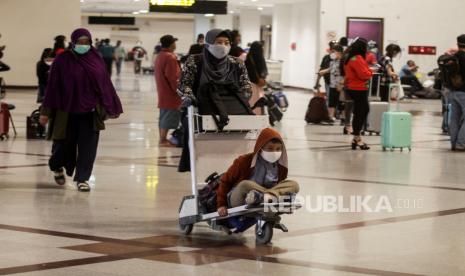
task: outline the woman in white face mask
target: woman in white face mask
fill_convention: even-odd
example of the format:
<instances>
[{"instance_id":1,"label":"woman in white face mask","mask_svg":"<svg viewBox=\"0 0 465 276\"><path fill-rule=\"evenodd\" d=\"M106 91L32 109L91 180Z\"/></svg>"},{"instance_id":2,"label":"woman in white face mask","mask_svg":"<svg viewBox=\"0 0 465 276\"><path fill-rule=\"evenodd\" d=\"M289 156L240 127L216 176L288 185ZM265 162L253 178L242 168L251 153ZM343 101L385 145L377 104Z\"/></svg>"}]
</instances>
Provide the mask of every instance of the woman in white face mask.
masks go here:
<instances>
[{"instance_id":1,"label":"woman in white face mask","mask_svg":"<svg viewBox=\"0 0 465 276\"><path fill-rule=\"evenodd\" d=\"M208 32L205 37L205 46L201 54L190 55L185 63L178 87L177 91L183 101L183 106L188 106L190 103L195 102L199 99L200 90L207 84L212 83L227 83L234 84L239 94L245 99L249 99L252 92L251 85L244 62L238 58L229 55L231 47L231 40L229 32L219 29L213 29ZM186 134L182 157L179 166L179 172L185 172L190 170L187 143L187 136Z\"/></svg>"},{"instance_id":2,"label":"woman in white face mask","mask_svg":"<svg viewBox=\"0 0 465 276\"><path fill-rule=\"evenodd\" d=\"M178 89L178 94L182 97L184 102L196 99L199 88L206 83L213 81L218 82L231 82L237 85L240 92L245 94L250 98L251 90L251 85L244 62L239 59L228 55L231 48L231 41L229 32L219 29L213 29L208 32L205 37L205 46L202 53L197 55L191 55L187 60L180 81Z\"/></svg>"}]
</instances>

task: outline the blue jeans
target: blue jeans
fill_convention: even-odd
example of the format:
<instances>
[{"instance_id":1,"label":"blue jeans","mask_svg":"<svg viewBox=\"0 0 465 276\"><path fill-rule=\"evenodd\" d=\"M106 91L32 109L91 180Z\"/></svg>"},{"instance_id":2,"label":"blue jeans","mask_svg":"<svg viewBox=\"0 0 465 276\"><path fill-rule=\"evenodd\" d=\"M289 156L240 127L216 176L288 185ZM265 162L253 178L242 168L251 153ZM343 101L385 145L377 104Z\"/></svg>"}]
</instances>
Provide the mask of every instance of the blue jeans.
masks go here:
<instances>
[{"instance_id":1,"label":"blue jeans","mask_svg":"<svg viewBox=\"0 0 465 276\"><path fill-rule=\"evenodd\" d=\"M465 92L451 92L449 98L451 106L451 118L449 128L450 133L451 137L451 143L453 149L457 146L461 147L465 147L465 129L464 122L463 118L465 113Z\"/></svg>"}]
</instances>

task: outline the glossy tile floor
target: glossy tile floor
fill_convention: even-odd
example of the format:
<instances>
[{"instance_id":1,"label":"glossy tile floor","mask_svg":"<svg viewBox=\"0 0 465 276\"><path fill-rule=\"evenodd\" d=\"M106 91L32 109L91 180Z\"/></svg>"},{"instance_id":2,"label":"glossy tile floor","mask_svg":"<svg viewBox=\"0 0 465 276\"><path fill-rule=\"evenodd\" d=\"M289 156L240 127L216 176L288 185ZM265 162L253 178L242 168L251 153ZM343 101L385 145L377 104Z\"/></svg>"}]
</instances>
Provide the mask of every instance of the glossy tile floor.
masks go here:
<instances>
[{"instance_id":1,"label":"glossy tile floor","mask_svg":"<svg viewBox=\"0 0 465 276\"><path fill-rule=\"evenodd\" d=\"M465 154L450 153L446 136L440 135L440 102L417 100L402 104L402 109L414 113L413 152L381 152L379 136L366 137L373 149L368 152L349 150L350 137L343 135L340 126L307 126L302 118L311 94L297 91L288 91L291 107L277 128L285 136L290 158L290 177L300 183L302 196L313 203L291 215L283 216L283 221L289 228L289 233L275 232L272 245L256 247L253 230L239 236L230 236L210 230L206 225L198 225L191 236L183 237L177 231L177 213L181 198L190 192L189 175L177 173L176 166L181 152L177 149L158 149L156 100L153 77L149 76L134 77L129 71L114 81L125 108L125 116L108 124L108 129L102 133L98 156L92 180L92 193L79 193L70 181L66 187L56 187L46 166L51 144L45 141L26 141L25 136L25 117L36 107L34 91L9 91L8 100L18 106L13 115L19 131L18 138L0 143L0 275L193 275L465 275ZM352 195L388 199L392 208L375 211L350 212L318 211L315 202L325 196L341 196L346 206Z\"/></svg>"}]
</instances>

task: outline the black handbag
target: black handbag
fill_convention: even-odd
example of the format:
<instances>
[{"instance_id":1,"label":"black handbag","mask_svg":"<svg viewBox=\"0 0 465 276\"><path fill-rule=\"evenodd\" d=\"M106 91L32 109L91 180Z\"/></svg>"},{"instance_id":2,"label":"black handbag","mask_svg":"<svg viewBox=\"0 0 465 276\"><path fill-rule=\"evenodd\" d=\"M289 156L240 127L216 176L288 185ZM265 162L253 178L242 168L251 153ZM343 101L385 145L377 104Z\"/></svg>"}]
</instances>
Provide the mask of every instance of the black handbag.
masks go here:
<instances>
[{"instance_id":1,"label":"black handbag","mask_svg":"<svg viewBox=\"0 0 465 276\"><path fill-rule=\"evenodd\" d=\"M26 122L27 130L26 128L27 139L45 139L46 137L46 131L45 127L40 124L39 121L40 115L40 111L37 109L32 112L31 115L26 118Z\"/></svg>"},{"instance_id":2,"label":"black handbag","mask_svg":"<svg viewBox=\"0 0 465 276\"><path fill-rule=\"evenodd\" d=\"M199 91L199 113L202 115L212 115L213 118L219 130L221 130L229 123L229 119L228 115L254 115L254 114L244 95L241 94L237 86L231 83L224 83L210 82L202 86Z\"/></svg>"}]
</instances>

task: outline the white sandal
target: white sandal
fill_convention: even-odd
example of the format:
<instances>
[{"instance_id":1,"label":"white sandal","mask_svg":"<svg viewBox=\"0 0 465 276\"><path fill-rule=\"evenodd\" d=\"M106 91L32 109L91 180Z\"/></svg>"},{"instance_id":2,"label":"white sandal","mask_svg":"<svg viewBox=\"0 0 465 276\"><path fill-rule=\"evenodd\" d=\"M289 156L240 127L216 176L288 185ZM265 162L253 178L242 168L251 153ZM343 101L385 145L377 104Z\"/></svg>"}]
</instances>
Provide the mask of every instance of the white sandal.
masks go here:
<instances>
[{"instance_id":1,"label":"white sandal","mask_svg":"<svg viewBox=\"0 0 465 276\"><path fill-rule=\"evenodd\" d=\"M86 182L80 182L82 183L78 183L77 186L78 190L81 192L89 192L90 190L90 185Z\"/></svg>"}]
</instances>

